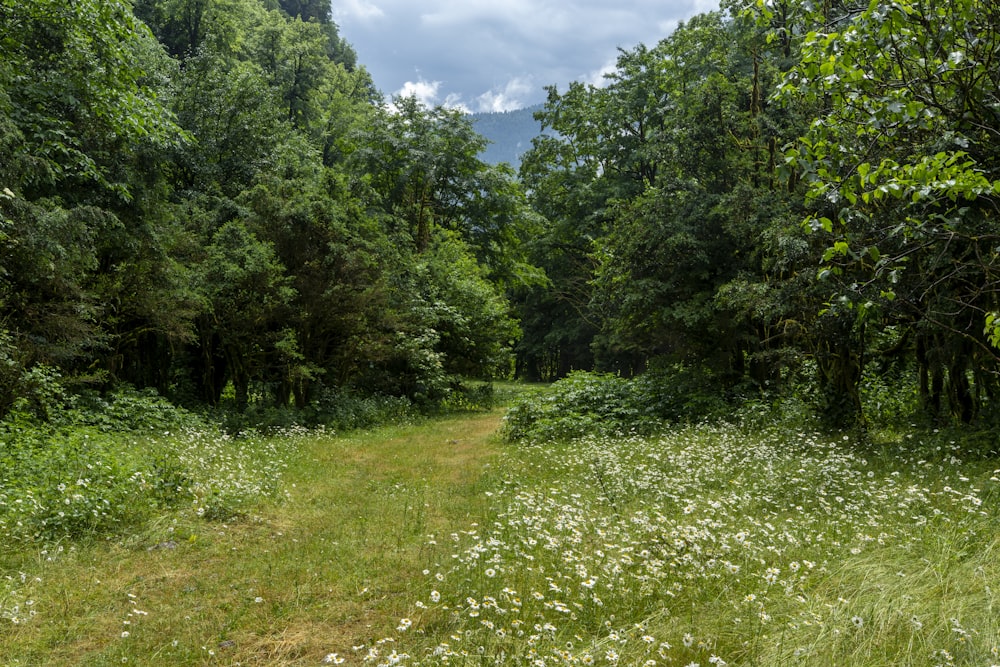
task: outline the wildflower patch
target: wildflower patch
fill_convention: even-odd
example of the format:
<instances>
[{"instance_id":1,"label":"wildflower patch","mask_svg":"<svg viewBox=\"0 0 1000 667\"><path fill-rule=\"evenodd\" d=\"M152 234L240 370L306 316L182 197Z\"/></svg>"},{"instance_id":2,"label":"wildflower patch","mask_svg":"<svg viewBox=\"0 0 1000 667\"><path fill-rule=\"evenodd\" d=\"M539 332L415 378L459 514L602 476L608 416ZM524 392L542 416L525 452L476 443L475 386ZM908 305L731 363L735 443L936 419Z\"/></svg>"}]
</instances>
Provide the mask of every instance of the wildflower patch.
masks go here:
<instances>
[{"instance_id":1,"label":"wildflower patch","mask_svg":"<svg viewBox=\"0 0 1000 667\"><path fill-rule=\"evenodd\" d=\"M996 516L983 500L997 494L997 479L984 463L965 462L958 444L927 446L905 440L876 452L842 437L770 432L751 435L729 426L681 427L662 437L585 437L569 443L539 443L510 446L500 486L489 490L490 519L429 541L435 545L445 536L454 551L425 571L427 589L395 636L355 648L355 657L365 664L449 664L600 665L855 664L865 656L869 664L994 664L1000 628L987 609L996 607L1000 564L986 555L995 543ZM938 549L963 553L962 560L951 560Z\"/></svg>"}]
</instances>

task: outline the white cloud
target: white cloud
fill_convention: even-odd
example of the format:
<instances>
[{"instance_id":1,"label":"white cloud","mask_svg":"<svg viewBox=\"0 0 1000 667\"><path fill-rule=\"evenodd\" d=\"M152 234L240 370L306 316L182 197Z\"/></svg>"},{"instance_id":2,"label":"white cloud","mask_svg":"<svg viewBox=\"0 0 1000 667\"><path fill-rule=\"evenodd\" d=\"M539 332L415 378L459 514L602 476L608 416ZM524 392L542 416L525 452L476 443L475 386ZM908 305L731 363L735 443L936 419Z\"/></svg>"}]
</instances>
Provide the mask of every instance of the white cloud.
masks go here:
<instances>
[{"instance_id":1,"label":"white cloud","mask_svg":"<svg viewBox=\"0 0 1000 667\"><path fill-rule=\"evenodd\" d=\"M585 76L581 78L581 82L592 85L596 87L604 87L607 83L607 75L613 72L617 69L617 64L618 54L609 60L600 68L591 72Z\"/></svg>"},{"instance_id":2,"label":"white cloud","mask_svg":"<svg viewBox=\"0 0 1000 667\"><path fill-rule=\"evenodd\" d=\"M442 98L442 82L420 79L416 81L407 81L400 90L395 93L395 97L414 97L423 105L427 107L441 106L452 109L458 109L468 113L470 109L463 101L460 93L449 93Z\"/></svg>"},{"instance_id":3,"label":"white cloud","mask_svg":"<svg viewBox=\"0 0 1000 667\"><path fill-rule=\"evenodd\" d=\"M449 93L442 104L445 108L461 110L466 113L471 113L471 110L464 102L461 95L457 93Z\"/></svg>"},{"instance_id":4,"label":"white cloud","mask_svg":"<svg viewBox=\"0 0 1000 667\"><path fill-rule=\"evenodd\" d=\"M401 89L394 93L400 97L416 97L417 100L426 106L434 106L438 103L441 81L428 81L421 79L415 82L411 81L405 82Z\"/></svg>"},{"instance_id":5,"label":"white cloud","mask_svg":"<svg viewBox=\"0 0 1000 667\"><path fill-rule=\"evenodd\" d=\"M495 87L491 90L479 96L476 101L477 110L484 112L498 112L515 110L524 107L526 98L536 91L537 87L530 75L511 78L502 88Z\"/></svg>"},{"instance_id":6,"label":"white cloud","mask_svg":"<svg viewBox=\"0 0 1000 667\"><path fill-rule=\"evenodd\" d=\"M383 10L368 0L341 0L337 2L333 12L334 17L339 20L348 19L357 19L363 21L370 21L370 20L383 17L385 13Z\"/></svg>"}]
</instances>

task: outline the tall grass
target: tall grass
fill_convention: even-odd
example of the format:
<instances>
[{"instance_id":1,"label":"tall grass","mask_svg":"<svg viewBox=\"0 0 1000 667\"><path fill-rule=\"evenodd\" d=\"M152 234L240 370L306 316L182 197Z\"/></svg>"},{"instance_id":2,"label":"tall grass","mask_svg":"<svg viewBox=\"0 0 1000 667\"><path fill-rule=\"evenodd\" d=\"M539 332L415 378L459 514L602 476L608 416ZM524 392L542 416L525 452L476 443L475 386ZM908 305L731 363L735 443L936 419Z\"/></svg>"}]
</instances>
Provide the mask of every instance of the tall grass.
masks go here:
<instances>
[{"instance_id":1,"label":"tall grass","mask_svg":"<svg viewBox=\"0 0 1000 667\"><path fill-rule=\"evenodd\" d=\"M996 502L1000 495L996 464L967 459L960 443L901 440L874 447L808 433L745 433L727 426L682 427L662 437L587 437L568 444L541 443L511 446L487 519L447 536L454 553L435 567L397 634L359 649L354 655L370 664L411 664L800 665L989 665L1000 663L1000 554Z\"/></svg>"},{"instance_id":2,"label":"tall grass","mask_svg":"<svg viewBox=\"0 0 1000 667\"><path fill-rule=\"evenodd\" d=\"M552 665L811 665L1000 665L1000 520L1000 474L995 437L916 432L870 438L724 425L679 425L660 435L600 433L569 441L538 439L502 444L494 434L501 418L497 410L343 435L315 430L239 438L208 430L98 435L83 428L61 431L47 442L63 457L52 467L31 456L37 476L4 477L0 555L0 664L21 665ZM80 504L76 525L52 519Z\"/></svg>"}]
</instances>

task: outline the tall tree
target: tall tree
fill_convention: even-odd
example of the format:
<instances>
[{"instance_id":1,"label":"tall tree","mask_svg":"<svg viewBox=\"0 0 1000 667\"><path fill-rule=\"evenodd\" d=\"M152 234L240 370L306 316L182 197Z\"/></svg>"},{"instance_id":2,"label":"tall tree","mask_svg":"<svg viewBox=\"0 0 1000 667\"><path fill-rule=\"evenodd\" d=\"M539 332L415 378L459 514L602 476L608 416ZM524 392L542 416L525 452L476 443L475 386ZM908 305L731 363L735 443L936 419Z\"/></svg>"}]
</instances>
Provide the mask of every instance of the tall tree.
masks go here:
<instances>
[{"instance_id":1,"label":"tall tree","mask_svg":"<svg viewBox=\"0 0 1000 667\"><path fill-rule=\"evenodd\" d=\"M117 371L116 353L124 340L144 331L180 338L187 334L183 307L168 309L149 307L156 299L169 300L182 292L169 265L160 263L170 236L154 213L165 175L161 167L165 154L187 140L166 107L163 80L175 71L147 28L134 18L127 3L86 1L75 3L0 3L4 29L0 37L0 101L4 122L0 123L0 179L9 194L0 204L7 242L0 251L7 278L0 287L0 316L21 349L24 364L48 363L80 378L96 379L95 370Z\"/></svg>"},{"instance_id":2,"label":"tall tree","mask_svg":"<svg viewBox=\"0 0 1000 667\"><path fill-rule=\"evenodd\" d=\"M861 324L894 323L913 329L924 404L935 415L946 397L949 411L962 420L971 420L988 396L996 393L996 357L982 334L987 313L997 308L998 256L997 196L1000 192L998 114L1000 10L991 2L964 0L941 6L915 1L872 5L850 16L833 31L822 25L804 38L801 64L785 78L782 95L822 106L822 116L786 158L806 175L819 213L809 222L829 243L821 276L832 286L831 308Z\"/></svg>"}]
</instances>

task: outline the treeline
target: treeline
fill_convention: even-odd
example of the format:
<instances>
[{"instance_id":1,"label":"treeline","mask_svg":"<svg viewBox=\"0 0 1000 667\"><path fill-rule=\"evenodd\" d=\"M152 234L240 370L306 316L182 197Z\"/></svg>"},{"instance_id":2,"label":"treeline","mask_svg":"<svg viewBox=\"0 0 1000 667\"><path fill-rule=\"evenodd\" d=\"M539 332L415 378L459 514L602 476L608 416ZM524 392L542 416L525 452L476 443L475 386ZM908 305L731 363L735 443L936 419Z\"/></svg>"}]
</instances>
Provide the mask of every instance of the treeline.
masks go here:
<instances>
[{"instance_id":1,"label":"treeline","mask_svg":"<svg viewBox=\"0 0 1000 667\"><path fill-rule=\"evenodd\" d=\"M388 105L330 19L329 3L308 0L53 0L0 0L0 418L14 408L44 414L52 393L68 389L104 390L123 384L154 389L180 403L215 406L225 399L242 411L249 403L305 407L329 390L404 396L418 403L440 401L463 378L509 376L517 327L503 292L525 273L517 253L521 221L533 219L511 173L479 161L483 140L457 111L421 108L411 99Z\"/></svg>"},{"instance_id":2,"label":"treeline","mask_svg":"<svg viewBox=\"0 0 1000 667\"><path fill-rule=\"evenodd\" d=\"M523 159L519 176L478 159L485 145L470 119L455 111L382 98L321 2L284 0L0 1L0 417L15 408L43 413L54 387L106 390L124 384L151 389L183 404L309 406L331 392L393 395L429 404L444 400L466 378L556 379L581 368L635 375L652 369L671 390L720 398L801 395L833 425L864 423L866 390L881 387L880 399L917 408L933 420L983 421L1000 396L998 298L1000 160L1000 8L984 0L871 2L785 0L725 1L720 11L696 16L659 43L623 51L605 85L552 88L537 118L546 130Z\"/></svg>"},{"instance_id":3,"label":"treeline","mask_svg":"<svg viewBox=\"0 0 1000 667\"><path fill-rule=\"evenodd\" d=\"M733 396L801 392L832 425L847 426L864 421L863 390L876 384L896 406L907 402L934 420L988 418L1000 395L996 321L1000 233L1000 8L993 2L962 0L947 3L761 0L723 3L722 11L696 16L658 44L621 51L616 68L602 88L576 83L563 92L553 88L540 118L551 135L538 140L521 167L522 180L546 226L529 244L531 261L544 268L552 285L518 291L524 334L518 368L525 377L551 379L577 368L596 368L630 375L654 366L698 381L684 384L688 392Z\"/></svg>"}]
</instances>

